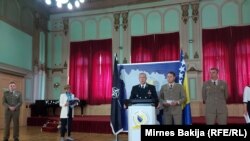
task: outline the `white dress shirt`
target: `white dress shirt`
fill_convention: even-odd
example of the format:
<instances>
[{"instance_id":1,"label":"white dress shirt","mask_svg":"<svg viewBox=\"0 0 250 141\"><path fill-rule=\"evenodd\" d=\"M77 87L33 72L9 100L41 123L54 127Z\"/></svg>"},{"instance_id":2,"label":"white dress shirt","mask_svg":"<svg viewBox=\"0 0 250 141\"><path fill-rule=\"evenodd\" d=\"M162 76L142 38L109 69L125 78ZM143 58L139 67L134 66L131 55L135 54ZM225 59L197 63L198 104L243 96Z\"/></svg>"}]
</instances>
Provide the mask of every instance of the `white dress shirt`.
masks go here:
<instances>
[{"instance_id":1,"label":"white dress shirt","mask_svg":"<svg viewBox=\"0 0 250 141\"><path fill-rule=\"evenodd\" d=\"M218 79L216 80L211 80L214 85L214 81L216 86L217 84L218 86Z\"/></svg>"},{"instance_id":2,"label":"white dress shirt","mask_svg":"<svg viewBox=\"0 0 250 141\"><path fill-rule=\"evenodd\" d=\"M244 89L243 98L243 102L246 103L249 101L250 101L250 87L248 86L247 85Z\"/></svg>"}]
</instances>

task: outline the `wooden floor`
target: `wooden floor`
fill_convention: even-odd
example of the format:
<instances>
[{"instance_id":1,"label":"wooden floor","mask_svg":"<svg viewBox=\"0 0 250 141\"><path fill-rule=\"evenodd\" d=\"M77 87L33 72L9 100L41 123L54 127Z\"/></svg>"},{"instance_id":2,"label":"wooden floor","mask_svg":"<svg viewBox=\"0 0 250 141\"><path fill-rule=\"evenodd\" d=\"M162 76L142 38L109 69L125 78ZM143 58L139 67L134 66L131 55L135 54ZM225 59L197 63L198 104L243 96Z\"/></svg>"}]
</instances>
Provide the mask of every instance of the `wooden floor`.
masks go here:
<instances>
[{"instance_id":1,"label":"wooden floor","mask_svg":"<svg viewBox=\"0 0 250 141\"><path fill-rule=\"evenodd\" d=\"M60 137L59 132L57 133L55 133L41 132L41 128L39 127L20 127L20 141L59 141ZM76 141L115 141L115 136L114 136L111 134L102 134L86 133L76 132L72 132L72 136L75 140ZM126 134L122 134L120 135L119 136L119 141L126 141L128 140L128 136ZM0 141L3 139L3 130L0 130ZM11 133L9 141L13 141L12 136L13 135L11 131Z\"/></svg>"}]
</instances>

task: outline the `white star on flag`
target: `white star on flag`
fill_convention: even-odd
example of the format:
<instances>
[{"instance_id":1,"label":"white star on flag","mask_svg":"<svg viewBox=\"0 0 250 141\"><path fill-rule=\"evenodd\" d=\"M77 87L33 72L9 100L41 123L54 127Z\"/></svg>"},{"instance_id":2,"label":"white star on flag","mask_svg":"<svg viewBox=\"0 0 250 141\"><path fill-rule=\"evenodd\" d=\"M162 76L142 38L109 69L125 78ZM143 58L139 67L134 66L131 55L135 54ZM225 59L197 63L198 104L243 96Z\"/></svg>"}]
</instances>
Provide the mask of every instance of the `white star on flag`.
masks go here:
<instances>
[{"instance_id":1,"label":"white star on flag","mask_svg":"<svg viewBox=\"0 0 250 141\"><path fill-rule=\"evenodd\" d=\"M183 79L183 75L185 74L181 73L179 75L180 80L182 77Z\"/></svg>"},{"instance_id":2,"label":"white star on flag","mask_svg":"<svg viewBox=\"0 0 250 141\"><path fill-rule=\"evenodd\" d=\"M180 70L180 73L183 73L185 71L185 67L181 66L179 70Z\"/></svg>"},{"instance_id":3,"label":"white star on flag","mask_svg":"<svg viewBox=\"0 0 250 141\"><path fill-rule=\"evenodd\" d=\"M179 80L179 84L182 84L182 80Z\"/></svg>"},{"instance_id":4,"label":"white star on flag","mask_svg":"<svg viewBox=\"0 0 250 141\"><path fill-rule=\"evenodd\" d=\"M185 61L183 60L181 61L182 65L185 65Z\"/></svg>"},{"instance_id":5,"label":"white star on flag","mask_svg":"<svg viewBox=\"0 0 250 141\"><path fill-rule=\"evenodd\" d=\"M184 58L183 52L181 52L180 64L179 73L179 83L182 84L183 83L186 70L186 66Z\"/></svg>"}]
</instances>

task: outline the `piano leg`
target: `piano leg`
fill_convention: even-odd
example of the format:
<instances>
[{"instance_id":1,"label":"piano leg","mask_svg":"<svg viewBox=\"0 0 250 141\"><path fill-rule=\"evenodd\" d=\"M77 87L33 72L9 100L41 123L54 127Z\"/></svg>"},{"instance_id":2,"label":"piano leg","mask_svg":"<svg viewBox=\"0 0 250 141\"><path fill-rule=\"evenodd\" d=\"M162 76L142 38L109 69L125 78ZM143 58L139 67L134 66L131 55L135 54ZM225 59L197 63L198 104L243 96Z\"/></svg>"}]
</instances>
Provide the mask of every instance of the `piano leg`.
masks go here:
<instances>
[{"instance_id":1,"label":"piano leg","mask_svg":"<svg viewBox=\"0 0 250 141\"><path fill-rule=\"evenodd\" d=\"M56 106L53 106L53 116L57 115L56 114L55 111L56 113Z\"/></svg>"},{"instance_id":2,"label":"piano leg","mask_svg":"<svg viewBox=\"0 0 250 141\"><path fill-rule=\"evenodd\" d=\"M81 105L81 116L83 116L83 105Z\"/></svg>"}]
</instances>

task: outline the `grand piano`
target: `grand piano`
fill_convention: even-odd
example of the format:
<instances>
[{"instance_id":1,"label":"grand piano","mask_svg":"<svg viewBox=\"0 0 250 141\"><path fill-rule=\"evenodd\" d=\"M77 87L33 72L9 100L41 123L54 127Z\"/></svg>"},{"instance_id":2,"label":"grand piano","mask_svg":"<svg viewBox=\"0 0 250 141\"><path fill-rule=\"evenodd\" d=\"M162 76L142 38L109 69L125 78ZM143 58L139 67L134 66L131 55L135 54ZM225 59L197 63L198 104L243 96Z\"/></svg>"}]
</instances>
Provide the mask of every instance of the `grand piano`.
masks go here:
<instances>
[{"instance_id":1,"label":"grand piano","mask_svg":"<svg viewBox=\"0 0 250 141\"><path fill-rule=\"evenodd\" d=\"M50 116L49 114L49 110L52 109L53 113L52 112L52 116L56 116L56 109L60 107L59 104L59 100L36 100L35 103L34 103L30 105L31 111L31 117L40 116ZM79 106L81 109L81 115L83 115L83 109L87 104L88 103L84 100L80 100L79 104L76 106Z\"/></svg>"}]
</instances>

